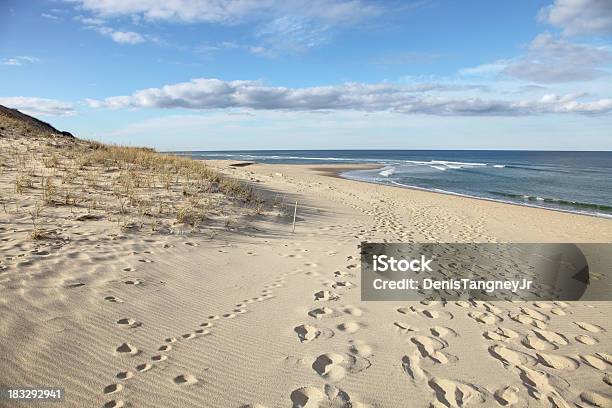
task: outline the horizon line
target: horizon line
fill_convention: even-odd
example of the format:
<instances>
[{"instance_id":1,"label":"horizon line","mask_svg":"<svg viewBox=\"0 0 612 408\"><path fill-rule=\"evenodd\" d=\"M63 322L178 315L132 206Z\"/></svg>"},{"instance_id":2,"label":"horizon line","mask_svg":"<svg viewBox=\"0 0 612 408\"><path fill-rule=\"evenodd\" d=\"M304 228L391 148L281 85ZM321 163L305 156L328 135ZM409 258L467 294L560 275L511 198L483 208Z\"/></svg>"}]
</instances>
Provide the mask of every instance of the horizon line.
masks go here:
<instances>
[{"instance_id":1,"label":"horizon line","mask_svg":"<svg viewBox=\"0 0 612 408\"><path fill-rule=\"evenodd\" d=\"M279 152L286 151L284 152L301 151L443 151L447 152L460 151L497 151L530 152L583 152L606 153L612 153L612 150L560 150L538 149L426 149L369 149L366 148L362 149L247 149L225 150L161 150L162 153L179 152L217 152L215 153L224 152L258 152L275 151Z\"/></svg>"}]
</instances>

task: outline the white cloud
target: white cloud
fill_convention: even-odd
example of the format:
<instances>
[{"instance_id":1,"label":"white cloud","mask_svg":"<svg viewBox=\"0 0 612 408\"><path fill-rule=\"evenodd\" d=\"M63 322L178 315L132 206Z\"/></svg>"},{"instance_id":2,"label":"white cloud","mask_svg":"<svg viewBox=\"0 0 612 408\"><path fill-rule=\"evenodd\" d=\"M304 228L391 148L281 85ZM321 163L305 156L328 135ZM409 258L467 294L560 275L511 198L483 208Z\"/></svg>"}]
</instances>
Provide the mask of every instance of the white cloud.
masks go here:
<instances>
[{"instance_id":1,"label":"white cloud","mask_svg":"<svg viewBox=\"0 0 612 408\"><path fill-rule=\"evenodd\" d=\"M586 81L602 77L611 74L606 68L612 61L612 53L607 48L569 42L565 40L556 39L549 33L541 33L533 40L529 46L527 55L508 65L502 70L503 74L516 78L543 83Z\"/></svg>"},{"instance_id":2,"label":"white cloud","mask_svg":"<svg viewBox=\"0 0 612 408\"><path fill-rule=\"evenodd\" d=\"M41 17L52 20L58 20L58 17L54 15L47 13L43 13L42 12Z\"/></svg>"},{"instance_id":3,"label":"white cloud","mask_svg":"<svg viewBox=\"0 0 612 408\"><path fill-rule=\"evenodd\" d=\"M513 59L498 60L493 62L459 70L459 74L463 76L490 77L496 77L505 76L538 83L556 83L590 81L612 74L610 67L612 63L612 52L606 47L602 47L585 44L575 43L562 39L557 39L551 34L546 32L538 35L529 45L526 54Z\"/></svg>"},{"instance_id":4,"label":"white cloud","mask_svg":"<svg viewBox=\"0 0 612 408\"><path fill-rule=\"evenodd\" d=\"M87 26L100 26L104 25L105 21L105 20L101 19L101 18L87 17L80 15L74 17L74 19L81 22Z\"/></svg>"},{"instance_id":5,"label":"white cloud","mask_svg":"<svg viewBox=\"0 0 612 408\"><path fill-rule=\"evenodd\" d=\"M140 34L135 32L129 31L123 31L115 30L109 27L101 26L102 27L95 26L87 27L93 29L102 35L106 36L110 38L114 41L121 44L128 44L132 45L141 43L145 42L145 38Z\"/></svg>"},{"instance_id":6,"label":"white cloud","mask_svg":"<svg viewBox=\"0 0 612 408\"><path fill-rule=\"evenodd\" d=\"M511 62L508 60L499 60L492 63L482 64L477 66L460 69L459 72L460 75L469 76L484 76L497 75L503 71Z\"/></svg>"},{"instance_id":7,"label":"white cloud","mask_svg":"<svg viewBox=\"0 0 612 408\"><path fill-rule=\"evenodd\" d=\"M15 97L0 97L0 104L10 108L17 109L25 113L33 116L37 116L41 115L46 116L70 116L76 113L73 104L53 99L49 99L34 97L29 97L17 96Z\"/></svg>"},{"instance_id":8,"label":"white cloud","mask_svg":"<svg viewBox=\"0 0 612 408\"><path fill-rule=\"evenodd\" d=\"M331 36L331 29L328 25L319 23L311 18L288 16L282 16L262 25L257 29L255 35L261 41L263 46L255 47L265 49L270 54L274 54L277 52L299 52L316 47L328 42Z\"/></svg>"},{"instance_id":9,"label":"white cloud","mask_svg":"<svg viewBox=\"0 0 612 408\"><path fill-rule=\"evenodd\" d=\"M37 58L28 56L17 56L13 57L7 58L0 60L0 65L11 66L21 66L27 64L35 63L39 61Z\"/></svg>"},{"instance_id":10,"label":"white cloud","mask_svg":"<svg viewBox=\"0 0 612 408\"><path fill-rule=\"evenodd\" d=\"M144 42L144 38L140 34L133 32L129 31L125 32L119 31L112 31L111 37L115 42L129 44L135 44Z\"/></svg>"},{"instance_id":11,"label":"white cloud","mask_svg":"<svg viewBox=\"0 0 612 408\"><path fill-rule=\"evenodd\" d=\"M102 35L112 39L114 41L121 44L130 44L130 45L142 43L146 41L145 35L132 31L127 31L117 30L108 26L106 20L98 17L89 17L81 15L78 15L73 18L82 23L86 29L92 30Z\"/></svg>"},{"instance_id":12,"label":"white cloud","mask_svg":"<svg viewBox=\"0 0 612 408\"><path fill-rule=\"evenodd\" d=\"M553 4L540 10L540 19L555 26L563 28L565 34L570 35L595 34L612 34L612 1L608 0L556 0Z\"/></svg>"},{"instance_id":13,"label":"white cloud","mask_svg":"<svg viewBox=\"0 0 612 408\"><path fill-rule=\"evenodd\" d=\"M332 37L334 30L354 24L382 13L382 6L363 0L177 0L161 2L154 0L64 0L76 4L79 10L89 15L77 17L90 28L94 26L104 27L106 32L108 25L103 22L116 18L128 18L139 24L150 22L195 23L204 23L230 25L248 23L252 25L255 43L242 47L255 55L274 56L284 52L302 52L325 43ZM128 31L129 36L117 34L116 42L133 43L144 41L144 36ZM100 30L105 35L109 34Z\"/></svg>"},{"instance_id":14,"label":"white cloud","mask_svg":"<svg viewBox=\"0 0 612 408\"><path fill-rule=\"evenodd\" d=\"M77 4L83 9L103 17L133 17L156 21L226 23L235 23L249 18L285 15L292 15L308 17L337 22L350 22L380 12L379 7L366 3L361 0L213 0L176 0L163 2L156 0L66 0Z\"/></svg>"},{"instance_id":15,"label":"white cloud","mask_svg":"<svg viewBox=\"0 0 612 408\"><path fill-rule=\"evenodd\" d=\"M242 80L232 81L200 78L187 82L140 90L131 95L110 97L103 100L86 100L91 107L122 108L153 108L170 109L177 108L210 110L236 108L258 110L307 111L325 111L348 110L375 112L387 111L408 114L424 114L444 116L513 116L555 113L603 114L612 112L612 99L603 99L586 102L578 101L583 95L570 95L562 96L551 94L535 100L494 100L471 97L460 98L443 95L432 95L430 91L448 91L456 89L443 84L416 84L412 85L347 83L341 85L304 88L273 87L263 85L259 82Z\"/></svg>"}]
</instances>

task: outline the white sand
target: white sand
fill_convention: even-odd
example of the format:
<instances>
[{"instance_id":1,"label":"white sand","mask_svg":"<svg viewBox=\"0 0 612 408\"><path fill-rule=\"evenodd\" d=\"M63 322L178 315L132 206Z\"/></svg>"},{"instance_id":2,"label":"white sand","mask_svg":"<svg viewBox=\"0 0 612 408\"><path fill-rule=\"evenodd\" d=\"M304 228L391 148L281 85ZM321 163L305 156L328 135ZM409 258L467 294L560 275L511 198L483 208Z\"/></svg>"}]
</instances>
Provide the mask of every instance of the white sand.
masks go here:
<instances>
[{"instance_id":1,"label":"white sand","mask_svg":"<svg viewBox=\"0 0 612 408\"><path fill-rule=\"evenodd\" d=\"M64 387L67 396L63 406L201 407L282 406L335 407L382 407L611 406L611 302L432 303L360 302L358 243L364 240L426 242L612 242L612 220L356 182L330 177L303 166L254 165L234 170L221 161L214 166L299 203L297 230L291 235L290 217L260 217L240 226L240 232L220 231L213 238L199 234L119 233L111 221L66 222L64 234L71 242L41 243L27 239L28 222L0 214L0 256L6 269L0 273L0 385Z\"/></svg>"}]
</instances>

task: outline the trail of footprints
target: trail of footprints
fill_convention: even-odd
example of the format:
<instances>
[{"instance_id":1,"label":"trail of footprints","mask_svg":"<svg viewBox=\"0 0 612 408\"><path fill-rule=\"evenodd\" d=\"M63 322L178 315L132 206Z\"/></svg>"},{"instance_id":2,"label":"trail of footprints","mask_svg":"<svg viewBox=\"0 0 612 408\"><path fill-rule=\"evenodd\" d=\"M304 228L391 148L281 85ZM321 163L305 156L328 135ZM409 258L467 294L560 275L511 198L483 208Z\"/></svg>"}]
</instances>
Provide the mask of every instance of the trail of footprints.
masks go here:
<instances>
[{"instance_id":1,"label":"trail of footprints","mask_svg":"<svg viewBox=\"0 0 612 408\"><path fill-rule=\"evenodd\" d=\"M126 406L126 401L114 396L124 390L130 379L154 369L158 364L169 361L175 345L181 342L204 337L212 334L211 328L215 327L221 321L227 319L233 319L248 312L249 305L259 302L266 301L274 297L274 290L283 287L286 283L286 277L290 274L282 273L270 284L265 285L258 296L242 300L230 311L217 315L210 315L193 330L179 335L166 337L157 349L157 353L146 357L144 361L130 368L124 369L116 373L114 382L103 388L103 395L115 398L108 401L102 406L106 408L117 408ZM183 373L172 378L171 383L179 387L197 384L200 380L195 376L189 373ZM127 342L115 346L115 355L142 356L143 354L137 347ZM128 317L119 319L115 322L118 326L133 329L140 327L143 323ZM104 301L111 303L123 303L124 299L110 295L103 298ZM139 279L130 279L123 282L127 285L138 285L145 282ZM189 242L185 244L193 247L199 244ZM132 272L136 268L125 268L124 271ZM148 259L138 261L145 262L154 262ZM170 248L170 244L163 247ZM255 252L249 252L251 256Z\"/></svg>"},{"instance_id":2,"label":"trail of footprints","mask_svg":"<svg viewBox=\"0 0 612 408\"><path fill-rule=\"evenodd\" d=\"M422 361L426 360L433 364L446 364L454 362L457 358L448 352L449 340L458 334L451 328L440 325L429 327L429 333L411 335L410 342L414 348L413 352L404 357L402 363L405 372L415 381L424 381L436 396L436 402L449 406L462 406L469 401L481 398L478 389L471 385L447 379L431 377L422 366ZM309 322L297 325L294 329L299 341L304 344L333 336L335 330L325 327L320 323L351 315L358 318L364 313L361 309L354 307L335 307L343 300L339 289L354 286L350 280L351 275L350 270L358 266L350 263L344 270L334 272L335 283L325 282L323 289L313 294L313 301L317 303L308 312ZM385 209L383 201L379 203L368 203L365 208L355 208L373 218L373 226L357 224L349 225L349 231L353 232L353 238L360 240L377 240L388 241L387 237L392 237L394 241L414 242L416 238L410 229L405 228L397 216L394 208ZM314 372L331 383L339 381L347 375L360 358L366 361L356 372L368 368L370 363L367 359L373 352L372 347L360 340L352 339L349 342L349 352L345 354L332 352L319 355L312 364ZM397 309L399 313L413 315L421 319L433 321L454 319L451 312L433 308L437 302L428 302L424 308L414 307ZM295 391L300 397L297 404L293 397L295 407L305 406L311 400L316 407L320 400L327 401L320 390L310 387ZM476 224L456 240L487 239L482 222ZM419 213L413 215L416 229L425 239L434 240L438 239L429 222L419 225ZM335 325L336 330L350 335L358 332L361 324L355 320L348 320ZM395 322L398 332L407 333L419 331L416 327L400 322ZM496 320L491 311L486 311L475 313L473 318L485 321ZM512 401L512 388L500 391L500 397ZM339 229L346 231L347 225L321 227L321 232ZM336 403L342 407L357 406L357 401ZM440 225L445 225L449 220L445 214L440 216ZM439 231L441 235L449 231Z\"/></svg>"},{"instance_id":3,"label":"trail of footprints","mask_svg":"<svg viewBox=\"0 0 612 408\"><path fill-rule=\"evenodd\" d=\"M340 230L345 236L347 231L351 234L346 236L361 241L388 241L415 242L419 241L442 242L443 238L447 242L496 242L496 240L486 232L485 218L471 219L467 220L440 207L434 206L419 206L415 209L410 209L408 205L400 207L391 202L387 201L381 196L374 196L367 200L362 199L349 192L343 191L345 195L350 196L353 200L340 200L342 204L346 205L370 217L366 222L346 225L336 225L320 227L321 231L331 231ZM401 215L410 220L410 228L406 228L399 215ZM355 199L363 201L363 205L354 203Z\"/></svg>"},{"instance_id":4,"label":"trail of footprints","mask_svg":"<svg viewBox=\"0 0 612 408\"><path fill-rule=\"evenodd\" d=\"M525 401L521 402L521 398L532 398L539 404L556 407L572 407L564 395L570 395L571 384L557 373L576 370L582 364L603 373L602 381L610 386L610 376L607 371L612 363L612 356L602 352L596 352L584 355L567 355L557 352L573 341L567 335L547 329L554 316L570 316L572 306L564 302L533 302L533 309L530 303L522 302L517 311L503 309L487 302L471 301L458 301L451 305L439 302L421 302L431 306L452 306L457 309L464 309L468 316L486 329L481 336L489 343L487 350L490 356L512 373L507 380L514 378L518 381L514 384L509 384L492 391L487 387L455 379L448 379L433 375L430 368L452 362L455 358L448 352L450 340L458 334L448 327L440 326L422 328L397 320L394 325L399 334L406 335L415 347L402 358L402 369L414 384L429 388L434 395L432 406L460 407L493 401L502 406L524 406ZM587 322L577 321L573 324L586 333L573 337L577 343L595 345L600 343L595 334L606 332L602 327ZM416 306L397 308L399 315L409 315L420 318L424 322L438 319L442 317L452 318L452 313L444 314L431 310L428 314ZM579 394L580 401L591 406L611 406L610 398L592 390L587 390ZM508 321L520 324L524 329L519 332L503 325ZM522 397L521 386L527 391L528 397Z\"/></svg>"},{"instance_id":5,"label":"trail of footprints","mask_svg":"<svg viewBox=\"0 0 612 408\"><path fill-rule=\"evenodd\" d=\"M368 358L373 354L373 348L367 343L351 336L359 332L363 325L358 319L363 316L364 311L356 306L342 303L345 293L357 286L350 280L355 276L350 271L358 267L353 256L347 256L347 264L344 269L332 272L331 279L320 279L322 289L315 292L311 299L313 303L307 314L305 321L298 324L294 328L298 341L305 345L314 341L321 341L332 338L338 333L344 333L347 337L346 350L342 352L328 352L318 355L310 364L313 374L322 378L329 383L322 388L306 386L293 391L291 397L294 407L308 407L331 406L342 408L366 406L333 384L350 375L355 375L369 368L372 364ZM334 250L327 254L333 256L339 255ZM325 323L332 323L330 328Z\"/></svg>"}]
</instances>

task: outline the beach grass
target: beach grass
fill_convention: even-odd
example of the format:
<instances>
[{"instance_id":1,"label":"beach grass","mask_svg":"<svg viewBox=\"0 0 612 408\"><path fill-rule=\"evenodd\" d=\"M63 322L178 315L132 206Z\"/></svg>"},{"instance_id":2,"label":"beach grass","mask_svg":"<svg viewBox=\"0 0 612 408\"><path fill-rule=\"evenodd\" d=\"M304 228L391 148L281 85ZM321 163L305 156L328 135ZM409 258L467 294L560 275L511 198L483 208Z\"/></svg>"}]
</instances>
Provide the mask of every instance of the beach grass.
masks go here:
<instances>
[{"instance_id":1,"label":"beach grass","mask_svg":"<svg viewBox=\"0 0 612 408\"><path fill-rule=\"evenodd\" d=\"M0 195L0 202L5 213L24 214L30 219L32 239L40 239L46 236L42 225L58 223L52 219L65 217L66 208L75 219L102 219L114 221L121 230L158 230L173 231L177 225L188 226L191 232L197 231L208 221L219 218L228 224L236 225L236 217L243 213L260 214L266 211L265 199L247 183L237 180L210 168L205 162L177 155L160 153L151 148L114 145L56 134L42 133L34 127L2 117L0 166L3 190ZM229 206L238 210L228 212Z\"/></svg>"}]
</instances>

